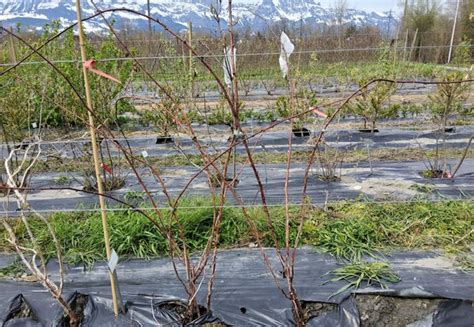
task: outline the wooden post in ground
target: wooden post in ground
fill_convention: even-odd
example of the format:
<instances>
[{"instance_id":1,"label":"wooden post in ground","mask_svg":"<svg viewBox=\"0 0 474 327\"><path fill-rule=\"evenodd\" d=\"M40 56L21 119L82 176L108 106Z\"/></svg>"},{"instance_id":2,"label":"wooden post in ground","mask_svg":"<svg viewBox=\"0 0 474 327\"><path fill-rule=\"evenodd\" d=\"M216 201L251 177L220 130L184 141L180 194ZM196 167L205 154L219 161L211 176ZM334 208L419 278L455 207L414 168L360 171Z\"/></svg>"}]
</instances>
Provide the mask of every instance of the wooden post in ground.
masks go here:
<instances>
[{"instance_id":1,"label":"wooden post in ground","mask_svg":"<svg viewBox=\"0 0 474 327\"><path fill-rule=\"evenodd\" d=\"M403 60L406 61L407 59L407 51L408 43L408 39L409 33L407 28L406 32L404 45Z\"/></svg>"},{"instance_id":2,"label":"wooden post in ground","mask_svg":"<svg viewBox=\"0 0 474 327\"><path fill-rule=\"evenodd\" d=\"M413 40L412 41L412 42L409 54L409 61L411 61L412 56L418 34L418 29L416 29Z\"/></svg>"},{"instance_id":3,"label":"wooden post in ground","mask_svg":"<svg viewBox=\"0 0 474 327\"><path fill-rule=\"evenodd\" d=\"M150 18L151 18L151 11L150 0L147 0L147 15L149 16L148 23L148 28L149 38L151 41L152 29L152 22Z\"/></svg>"},{"instance_id":4,"label":"wooden post in ground","mask_svg":"<svg viewBox=\"0 0 474 327\"><path fill-rule=\"evenodd\" d=\"M191 98L194 97L194 91L195 87L194 82L194 75L193 54L192 48L193 38L193 27L192 22L188 22L188 34L189 54L189 70L190 86L190 90Z\"/></svg>"},{"instance_id":5,"label":"wooden post in ground","mask_svg":"<svg viewBox=\"0 0 474 327\"><path fill-rule=\"evenodd\" d=\"M460 0L457 0L455 15L453 25L451 37L450 42L449 52L448 57L447 64L449 64L451 62L453 47L454 40L456 28L459 12Z\"/></svg>"},{"instance_id":6,"label":"wooden post in ground","mask_svg":"<svg viewBox=\"0 0 474 327\"><path fill-rule=\"evenodd\" d=\"M10 27L10 32L9 39L10 47L11 59L15 65L17 62L17 57L15 43L13 36L13 29L14 28Z\"/></svg>"},{"instance_id":7,"label":"wooden post in ground","mask_svg":"<svg viewBox=\"0 0 474 327\"><path fill-rule=\"evenodd\" d=\"M99 202L101 210L101 214L107 259L109 261L112 253L111 251L107 218L106 205L104 195L104 189L101 177L96 134L95 130L94 119L92 112L93 108L92 101L91 92L87 69L84 64L87 60L87 56L85 46L85 38L81 15L81 7L80 0L76 0L76 10L78 23L79 41L82 63L83 61L83 75L87 106L88 106L88 114L91 140L92 146L94 165L98 191L99 193ZM117 287L115 276L113 272L109 271L109 276L111 284L113 307L115 317L117 317L119 313L119 309Z\"/></svg>"}]
</instances>

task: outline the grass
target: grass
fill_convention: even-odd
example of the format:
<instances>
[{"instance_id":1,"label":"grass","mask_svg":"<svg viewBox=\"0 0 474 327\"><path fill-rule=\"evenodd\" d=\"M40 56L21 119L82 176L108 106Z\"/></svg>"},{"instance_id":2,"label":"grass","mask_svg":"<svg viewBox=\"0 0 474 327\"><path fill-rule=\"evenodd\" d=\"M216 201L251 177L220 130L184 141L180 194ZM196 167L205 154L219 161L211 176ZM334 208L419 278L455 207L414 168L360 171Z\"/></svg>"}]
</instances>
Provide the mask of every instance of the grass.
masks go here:
<instances>
[{"instance_id":1,"label":"grass","mask_svg":"<svg viewBox=\"0 0 474 327\"><path fill-rule=\"evenodd\" d=\"M376 62L364 62L358 61L350 62L346 61L343 63L330 63L318 62L317 65L310 65L305 62L299 66L295 66L300 78L311 77L317 76L324 84L324 78L336 78L342 82L351 81L356 81L358 76L372 76L376 70L380 68L380 63ZM249 64L241 64L239 71L239 76L244 79L253 81L266 80L273 80L281 85L285 85L280 76L280 71L275 66L277 61L268 60L268 58L255 65L255 61L250 61ZM408 62L398 62L399 79L418 77L432 78L439 73L439 69L436 65L432 64ZM163 65L169 67L169 71L164 70L160 71L160 79L170 82L176 82L180 83L183 76L176 72L175 66L171 65ZM215 81L208 71L198 65L197 68L199 71L197 75L196 81ZM353 72L353 76L348 79L348 71ZM221 67L213 67L218 70ZM271 59L277 59L276 57Z\"/></svg>"},{"instance_id":2,"label":"grass","mask_svg":"<svg viewBox=\"0 0 474 327\"><path fill-rule=\"evenodd\" d=\"M474 201L453 201L433 203L423 201L391 204L386 204L351 202L334 206L330 212L317 219L310 219L306 221L305 230L309 231L306 237L306 242L322 247L325 251L350 261L356 261L364 255L375 255L377 251L382 251L393 248L423 250L444 248L450 251L468 251L470 245L474 240L472 233L472 218L474 214Z\"/></svg>"},{"instance_id":3,"label":"grass","mask_svg":"<svg viewBox=\"0 0 474 327\"><path fill-rule=\"evenodd\" d=\"M323 223L314 233L316 237L314 242L326 252L330 253L339 258L350 261L359 261L364 255L373 256L377 246L383 243L385 238L384 232L380 228L379 224L375 221L363 219L345 219L343 220L329 220Z\"/></svg>"},{"instance_id":4,"label":"grass","mask_svg":"<svg viewBox=\"0 0 474 327\"><path fill-rule=\"evenodd\" d=\"M457 255L455 259L456 259L456 265L463 271L472 274L474 274L474 254L472 253L462 253L458 255Z\"/></svg>"},{"instance_id":5,"label":"grass","mask_svg":"<svg viewBox=\"0 0 474 327\"><path fill-rule=\"evenodd\" d=\"M434 150L428 150L416 148L394 149L381 148L379 149L372 149L370 155L372 161L396 160L399 161L421 161L434 155ZM90 163L84 160L55 158L50 158L46 161L39 161L35 167L35 172L62 172L81 171L89 167ZM148 163L157 168L164 167L175 167L188 166L191 164L202 166L203 164L202 158L196 154L190 154L186 156L180 155L176 155L148 158ZM262 152L253 154L254 162L258 164L277 164L286 163L287 159L287 153L273 153ZM342 156L345 163L354 163L367 161L367 150L363 149L347 150ZM299 163L306 163L310 152L297 150L292 153L292 162ZM442 154L448 158L459 158L462 156L464 149L453 148L444 149ZM122 159L118 158L114 160L114 167L126 168L130 166ZM246 155L236 155L236 162L241 163L245 163L248 159ZM469 150L467 157L470 158L474 157L474 150ZM136 167L144 166L137 162ZM106 164L113 165L106 160Z\"/></svg>"},{"instance_id":6,"label":"grass","mask_svg":"<svg viewBox=\"0 0 474 327\"><path fill-rule=\"evenodd\" d=\"M0 277L5 276L15 277L19 277L25 273L25 267L21 261L20 259L14 261L14 262L7 266L0 268Z\"/></svg>"},{"instance_id":7,"label":"grass","mask_svg":"<svg viewBox=\"0 0 474 327\"><path fill-rule=\"evenodd\" d=\"M441 170L429 169L425 169L419 173L421 177L429 179L434 178L441 178L447 174L445 171Z\"/></svg>"},{"instance_id":8,"label":"grass","mask_svg":"<svg viewBox=\"0 0 474 327\"><path fill-rule=\"evenodd\" d=\"M394 273L392 271L389 264L384 262L354 262L356 263L351 263L339 268L332 270L329 274L336 276L327 282L347 281L347 284L331 295L331 297L350 289L359 289L364 283L368 286L378 286L383 288L387 288L387 283L396 283L400 281L400 278Z\"/></svg>"},{"instance_id":9,"label":"grass","mask_svg":"<svg viewBox=\"0 0 474 327\"><path fill-rule=\"evenodd\" d=\"M312 245L338 257L350 261L356 261L366 255L374 255L379 251L388 251L394 249L444 249L454 252L469 251L469 247L474 240L472 233L472 218L474 214L474 201L420 202L385 204L367 203L358 201L338 203L330 206L326 211L316 209L309 212L303 228L302 245ZM66 262L73 264L91 265L105 256L100 213L77 213L53 213L49 218L61 244ZM152 224L140 214L132 211L115 211L108 214L112 249L113 247L121 257L148 258L165 256L169 252L166 240ZM184 229L187 242L191 251L198 251L204 247L208 239L214 211L208 198L195 198L182 205L193 209L178 209L177 214ZM229 207L224 210L221 226L220 247L225 248L244 246L256 241L240 209ZM51 237L41 221L31 218L32 230L47 257L53 257L55 251ZM273 246L270 233L261 207L250 208L248 212L262 235L264 245ZM278 240L283 243L285 232L284 207L270 208L274 226ZM24 225L18 220L12 220L12 224L18 237L25 246L29 243ZM291 209L291 239L294 240L298 223L299 208L295 207ZM0 251L12 253L12 249L6 240L7 232L0 228ZM176 231L176 223L170 220L168 210L163 210L164 220Z\"/></svg>"}]
</instances>

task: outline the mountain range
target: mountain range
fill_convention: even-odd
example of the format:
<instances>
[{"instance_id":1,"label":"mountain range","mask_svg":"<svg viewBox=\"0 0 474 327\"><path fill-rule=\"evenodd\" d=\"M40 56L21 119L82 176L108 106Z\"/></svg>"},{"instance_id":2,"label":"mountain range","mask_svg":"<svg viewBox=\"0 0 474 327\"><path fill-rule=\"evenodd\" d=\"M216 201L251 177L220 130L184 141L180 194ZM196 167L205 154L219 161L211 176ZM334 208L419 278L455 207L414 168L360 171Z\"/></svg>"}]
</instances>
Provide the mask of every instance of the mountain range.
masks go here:
<instances>
[{"instance_id":1,"label":"mountain range","mask_svg":"<svg viewBox=\"0 0 474 327\"><path fill-rule=\"evenodd\" d=\"M235 0L233 8L234 15L238 27L250 28L256 31L277 23L284 23L294 27L305 26L331 26L339 23L357 26L375 26L385 31L393 30L397 21L391 14L349 9L345 10L342 15L337 15L337 10L333 8L323 8L317 0L257 0L252 3ZM58 19L64 27L70 24L76 20L75 5L75 0L0 0L0 23L4 26L13 26L19 23L24 27L39 30L46 24ZM150 0L151 13L153 17L158 18L174 30L184 30L190 20L196 29L212 31L216 29L216 21L211 10L211 5L218 9L217 0ZM95 2L100 9L113 8L129 8L143 13L147 13L147 0L103 0ZM137 28L145 28L148 24L146 18L123 12L117 12L112 14L117 26L131 26ZM98 32L106 30L106 26L99 17L85 23L86 30L93 32ZM89 1L82 1L82 9L84 18L93 14L97 11ZM227 17L225 4L222 4L222 21L225 23Z\"/></svg>"}]
</instances>

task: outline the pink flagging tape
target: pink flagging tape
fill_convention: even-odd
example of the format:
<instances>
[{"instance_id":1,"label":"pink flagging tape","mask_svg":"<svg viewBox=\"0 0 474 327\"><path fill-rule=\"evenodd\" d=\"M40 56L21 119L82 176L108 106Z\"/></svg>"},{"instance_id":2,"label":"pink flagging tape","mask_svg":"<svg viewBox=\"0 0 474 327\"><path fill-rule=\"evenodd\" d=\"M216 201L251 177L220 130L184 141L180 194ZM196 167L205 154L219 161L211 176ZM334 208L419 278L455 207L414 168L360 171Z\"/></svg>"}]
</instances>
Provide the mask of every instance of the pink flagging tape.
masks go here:
<instances>
[{"instance_id":1,"label":"pink flagging tape","mask_svg":"<svg viewBox=\"0 0 474 327\"><path fill-rule=\"evenodd\" d=\"M317 107L312 107L314 108L310 108L310 111L311 109L313 113L322 118L327 118L327 115L323 112L317 109Z\"/></svg>"},{"instance_id":2,"label":"pink flagging tape","mask_svg":"<svg viewBox=\"0 0 474 327\"><path fill-rule=\"evenodd\" d=\"M108 79L119 84L121 84L121 81L114 77L100 70L96 69L96 61L92 59L91 60L87 60L84 64L85 68L95 74Z\"/></svg>"},{"instance_id":3,"label":"pink flagging tape","mask_svg":"<svg viewBox=\"0 0 474 327\"><path fill-rule=\"evenodd\" d=\"M101 163L101 167L109 174L112 175L113 173L112 169L106 164L105 163Z\"/></svg>"}]
</instances>

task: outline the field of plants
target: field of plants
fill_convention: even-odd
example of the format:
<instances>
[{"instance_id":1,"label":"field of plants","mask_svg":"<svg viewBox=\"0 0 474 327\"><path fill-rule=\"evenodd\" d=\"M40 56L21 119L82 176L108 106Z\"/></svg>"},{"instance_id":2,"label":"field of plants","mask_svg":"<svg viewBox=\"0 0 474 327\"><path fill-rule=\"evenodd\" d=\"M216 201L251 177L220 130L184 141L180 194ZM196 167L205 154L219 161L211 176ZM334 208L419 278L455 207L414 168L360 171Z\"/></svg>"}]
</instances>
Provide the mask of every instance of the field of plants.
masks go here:
<instances>
[{"instance_id":1,"label":"field of plants","mask_svg":"<svg viewBox=\"0 0 474 327\"><path fill-rule=\"evenodd\" d=\"M465 37L455 45L450 65L444 64L448 47L425 43L435 37L429 32L402 30L391 40L373 28L352 29L338 34L283 31L276 26L258 34L236 28L230 0L229 7L210 10L217 24L213 36L189 28L174 32L158 19L127 9L99 9L91 17L78 17L78 23L65 28L58 21L47 24L39 35L21 27L0 27L0 286L0 320L4 326L385 326L472 326L474 299L474 110L472 45ZM156 31L125 31L115 27L112 14L120 11L147 19ZM82 24L92 19L102 21L107 34L84 33Z\"/></svg>"}]
</instances>

